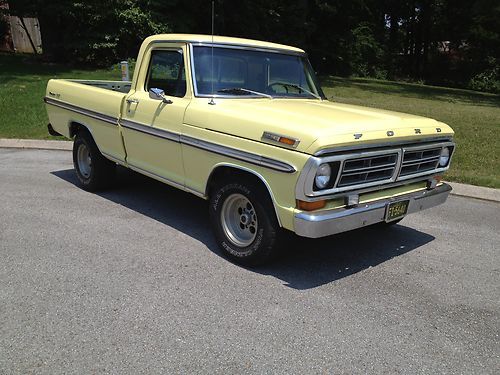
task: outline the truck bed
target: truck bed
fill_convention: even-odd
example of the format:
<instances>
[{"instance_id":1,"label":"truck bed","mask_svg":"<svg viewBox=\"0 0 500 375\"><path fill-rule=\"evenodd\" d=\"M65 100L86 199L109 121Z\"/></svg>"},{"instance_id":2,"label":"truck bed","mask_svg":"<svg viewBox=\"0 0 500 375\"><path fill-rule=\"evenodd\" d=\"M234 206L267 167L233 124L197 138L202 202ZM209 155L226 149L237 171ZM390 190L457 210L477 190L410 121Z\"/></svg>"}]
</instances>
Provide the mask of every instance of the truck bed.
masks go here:
<instances>
[{"instance_id":1,"label":"truck bed","mask_svg":"<svg viewBox=\"0 0 500 375\"><path fill-rule=\"evenodd\" d=\"M125 99L131 87L131 82L121 81L91 80L57 79L53 79L48 82L45 101L51 126L56 132L70 138L74 135L75 123L87 128L93 136L101 152L110 158L120 161L125 160L125 152L119 131L118 122Z\"/></svg>"},{"instance_id":2,"label":"truck bed","mask_svg":"<svg viewBox=\"0 0 500 375\"><path fill-rule=\"evenodd\" d=\"M68 79L67 81L95 87L113 91L120 92L125 94L129 92L131 87L131 81L120 81L98 80L84 80Z\"/></svg>"}]
</instances>

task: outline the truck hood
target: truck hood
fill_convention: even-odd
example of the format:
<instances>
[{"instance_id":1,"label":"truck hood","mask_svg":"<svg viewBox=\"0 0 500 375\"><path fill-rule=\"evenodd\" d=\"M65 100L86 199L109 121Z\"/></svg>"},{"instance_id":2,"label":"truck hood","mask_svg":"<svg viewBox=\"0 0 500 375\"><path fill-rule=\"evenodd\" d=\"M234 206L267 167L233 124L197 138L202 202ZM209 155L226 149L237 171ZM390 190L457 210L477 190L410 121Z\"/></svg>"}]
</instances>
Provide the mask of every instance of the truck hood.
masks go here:
<instances>
[{"instance_id":1,"label":"truck hood","mask_svg":"<svg viewBox=\"0 0 500 375\"><path fill-rule=\"evenodd\" d=\"M192 101L187 110L184 120L186 124L261 142L269 142L263 136L264 131L300 140L295 150L306 153L313 154L325 148L371 143L409 141L432 137L453 135L453 130L447 125L432 119L413 115L352 105L336 103L325 100L283 99L216 99L216 105L208 105L209 99L196 98ZM282 148L290 148L290 146L278 144Z\"/></svg>"}]
</instances>

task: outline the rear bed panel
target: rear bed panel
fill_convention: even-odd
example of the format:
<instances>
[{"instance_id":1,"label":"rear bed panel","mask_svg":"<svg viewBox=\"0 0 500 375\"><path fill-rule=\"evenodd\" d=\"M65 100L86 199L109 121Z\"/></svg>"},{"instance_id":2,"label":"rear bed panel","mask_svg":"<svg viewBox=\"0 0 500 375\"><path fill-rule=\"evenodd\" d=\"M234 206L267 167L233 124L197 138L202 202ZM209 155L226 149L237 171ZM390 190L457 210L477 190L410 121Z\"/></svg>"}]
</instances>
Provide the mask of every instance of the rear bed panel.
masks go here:
<instances>
[{"instance_id":1,"label":"rear bed panel","mask_svg":"<svg viewBox=\"0 0 500 375\"><path fill-rule=\"evenodd\" d=\"M109 85L116 86L117 82L95 81L86 81L50 80L47 87L46 98L48 116L52 127L59 133L67 137L71 136L70 129L71 123L78 123L88 128L102 153L108 157L123 161L125 160L125 153L118 124L121 106L126 94L109 88Z\"/></svg>"}]
</instances>

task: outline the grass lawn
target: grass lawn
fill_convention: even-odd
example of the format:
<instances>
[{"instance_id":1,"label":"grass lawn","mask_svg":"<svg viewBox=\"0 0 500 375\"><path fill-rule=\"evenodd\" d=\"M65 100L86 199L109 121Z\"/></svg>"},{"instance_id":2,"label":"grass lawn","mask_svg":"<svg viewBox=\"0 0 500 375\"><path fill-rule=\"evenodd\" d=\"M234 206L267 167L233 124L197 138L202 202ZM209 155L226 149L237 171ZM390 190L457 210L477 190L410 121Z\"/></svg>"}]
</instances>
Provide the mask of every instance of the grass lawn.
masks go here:
<instances>
[{"instance_id":1,"label":"grass lawn","mask_svg":"<svg viewBox=\"0 0 500 375\"><path fill-rule=\"evenodd\" d=\"M348 79L333 77L323 77L322 86L328 98L335 101L411 113L437 119L451 125L456 133L457 150L451 168L446 177L450 180L485 186L500 188L500 96L470 91L368 79ZM120 80L120 71L74 69L62 66L37 63L24 55L0 54L0 137L9 138L30 138L45 139L52 138L47 133L46 126L48 122L43 101L47 81L51 78L105 79Z\"/></svg>"},{"instance_id":2,"label":"grass lawn","mask_svg":"<svg viewBox=\"0 0 500 375\"><path fill-rule=\"evenodd\" d=\"M91 70L73 69L58 65L38 63L31 58L24 55L17 55L0 53L0 138L21 138L44 139L55 139L47 133L48 118L43 100L48 79L55 78L96 79L121 80L120 72L108 70Z\"/></svg>"},{"instance_id":3,"label":"grass lawn","mask_svg":"<svg viewBox=\"0 0 500 375\"><path fill-rule=\"evenodd\" d=\"M457 147L450 170L446 173L446 179L471 184L500 188L500 96L472 91L368 79L346 79L334 77L323 77L322 84L325 94L330 100L339 102L386 109L430 117L448 124L454 129Z\"/></svg>"}]
</instances>

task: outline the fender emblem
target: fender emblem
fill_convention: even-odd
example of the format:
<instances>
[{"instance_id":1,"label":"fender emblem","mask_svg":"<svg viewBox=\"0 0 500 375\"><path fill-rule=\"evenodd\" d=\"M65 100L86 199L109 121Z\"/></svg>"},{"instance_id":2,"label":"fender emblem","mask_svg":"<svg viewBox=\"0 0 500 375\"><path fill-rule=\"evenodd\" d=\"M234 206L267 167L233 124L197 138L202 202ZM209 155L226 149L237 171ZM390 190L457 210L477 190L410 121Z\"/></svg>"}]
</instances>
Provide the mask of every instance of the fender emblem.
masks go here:
<instances>
[{"instance_id":1,"label":"fender emblem","mask_svg":"<svg viewBox=\"0 0 500 375\"><path fill-rule=\"evenodd\" d=\"M363 134L359 133L355 133L357 134L354 134L354 137L356 140L361 138Z\"/></svg>"},{"instance_id":2,"label":"fender emblem","mask_svg":"<svg viewBox=\"0 0 500 375\"><path fill-rule=\"evenodd\" d=\"M421 134L421 129L413 129L415 130L415 134Z\"/></svg>"},{"instance_id":3,"label":"fender emblem","mask_svg":"<svg viewBox=\"0 0 500 375\"><path fill-rule=\"evenodd\" d=\"M394 132L391 130L389 131L387 131L387 136L390 136L388 137L394 136Z\"/></svg>"}]
</instances>

